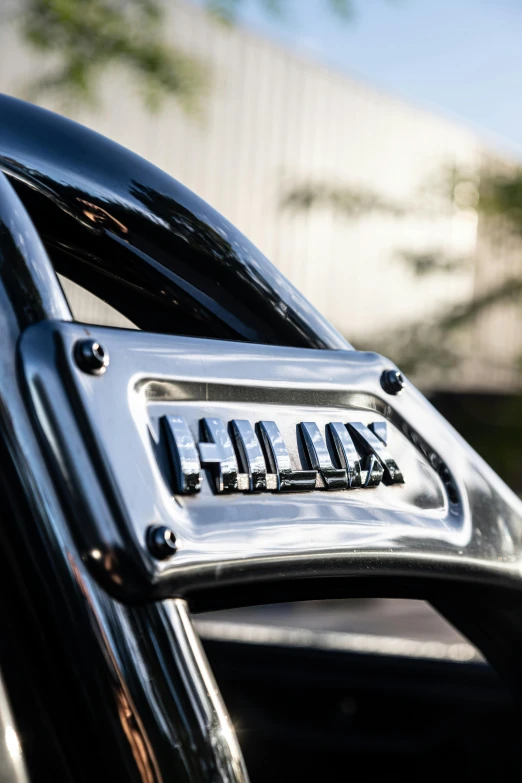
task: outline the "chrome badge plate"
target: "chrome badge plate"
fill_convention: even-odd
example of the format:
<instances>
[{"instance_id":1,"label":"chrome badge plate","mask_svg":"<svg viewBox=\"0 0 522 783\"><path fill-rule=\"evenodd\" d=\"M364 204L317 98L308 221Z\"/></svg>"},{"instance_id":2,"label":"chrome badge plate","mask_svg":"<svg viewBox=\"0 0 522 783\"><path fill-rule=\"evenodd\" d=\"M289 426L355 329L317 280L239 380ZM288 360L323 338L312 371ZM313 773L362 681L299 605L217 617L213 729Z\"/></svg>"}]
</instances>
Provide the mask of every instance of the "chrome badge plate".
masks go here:
<instances>
[{"instance_id":1,"label":"chrome badge plate","mask_svg":"<svg viewBox=\"0 0 522 783\"><path fill-rule=\"evenodd\" d=\"M390 363L376 354L286 348L157 335L69 323L44 323L28 329L20 345L21 360L31 406L58 485L74 517L77 542L87 563L124 596L187 594L194 579L230 585L246 564L271 579L285 572L280 563L289 563L294 574L317 566L315 557L328 552L340 564L360 549L400 553L406 540L429 540L438 547L459 550L469 532L469 515L458 438L411 384L398 398L384 393L379 378ZM86 337L95 337L110 355L110 364L103 376L86 373L75 362L75 344ZM147 531L151 525L166 525L176 535L177 553L167 561L155 562L147 548Z\"/></svg>"}]
</instances>

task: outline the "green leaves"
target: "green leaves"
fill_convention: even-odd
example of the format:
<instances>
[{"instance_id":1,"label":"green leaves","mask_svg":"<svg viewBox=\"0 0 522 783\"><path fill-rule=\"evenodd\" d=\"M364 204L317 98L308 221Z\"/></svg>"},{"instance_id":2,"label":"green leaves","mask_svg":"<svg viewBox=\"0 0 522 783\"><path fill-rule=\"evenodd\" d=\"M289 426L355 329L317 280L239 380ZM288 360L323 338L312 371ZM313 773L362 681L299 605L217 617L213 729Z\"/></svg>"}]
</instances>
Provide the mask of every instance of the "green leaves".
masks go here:
<instances>
[{"instance_id":1,"label":"green leaves","mask_svg":"<svg viewBox=\"0 0 522 783\"><path fill-rule=\"evenodd\" d=\"M436 273L445 273L461 271L472 266L472 259L465 256L457 256L449 255L441 249L432 249L421 251L402 250L398 253L399 257L420 277Z\"/></svg>"},{"instance_id":2,"label":"green leaves","mask_svg":"<svg viewBox=\"0 0 522 783\"><path fill-rule=\"evenodd\" d=\"M163 32L175 12L175 5L169 9L168 0L14 0L14 15L25 41L44 56L43 74L32 81L29 92L32 99L50 91L65 100L71 99L96 104L101 78L111 66L119 66L131 72L149 107L156 110L169 95L175 98L189 111L196 108L210 81L208 71L197 58L166 41ZM239 9L244 0L206 0L206 8L223 22L231 24L236 21ZM352 17L354 0L316 0L344 19ZM280 15L291 5L290 0L256 0L269 14ZM298 2L290 10L299 12Z\"/></svg>"},{"instance_id":3,"label":"green leaves","mask_svg":"<svg viewBox=\"0 0 522 783\"><path fill-rule=\"evenodd\" d=\"M207 6L212 13L223 22L230 23L234 22L243 0L207 0ZM318 5L329 6L329 10L345 20L351 20L354 15L354 0L325 0L316 0ZM299 9L299 0L296 0L293 4L287 0L258 0L259 5L270 14L276 16L282 16L285 10L290 10L294 15Z\"/></svg>"},{"instance_id":4,"label":"green leaves","mask_svg":"<svg viewBox=\"0 0 522 783\"><path fill-rule=\"evenodd\" d=\"M348 221L359 220L377 214L402 219L414 217L418 219L457 214L462 211L476 213L481 222L483 232L505 239L522 237L522 166L487 160L480 166L463 168L444 166L428 179L409 202L397 203L378 192L346 183L306 182L294 186L283 194L282 206L300 211L316 208L329 208ZM413 324L373 335L373 346L392 358L408 373L421 373L424 380L436 377L439 372L458 364L469 349L465 339L466 331L488 311L498 306L519 305L522 301L522 270L516 271L507 278L505 272L500 271L497 281L464 302L446 308ZM417 250L399 249L396 254L417 276L427 278L431 275L451 275L472 269L476 259L470 256L448 252L445 248L429 246Z\"/></svg>"},{"instance_id":5,"label":"green leaves","mask_svg":"<svg viewBox=\"0 0 522 783\"><path fill-rule=\"evenodd\" d=\"M165 9L157 0L26 0L19 17L22 35L33 48L49 56L54 65L31 85L31 93L54 92L66 98L81 99L92 103L96 101L100 76L112 65L124 66L133 73L148 105L156 109L167 94L174 95L189 109L194 107L197 97L207 82L207 76L201 63L190 55L166 43L161 35Z\"/></svg>"},{"instance_id":6,"label":"green leaves","mask_svg":"<svg viewBox=\"0 0 522 783\"><path fill-rule=\"evenodd\" d=\"M403 206L367 188L330 184L326 182L310 182L292 187L283 195L282 206L296 210L305 210L315 207L330 207L344 217L351 219L373 213L382 213L395 216L403 215L405 211Z\"/></svg>"},{"instance_id":7,"label":"green leaves","mask_svg":"<svg viewBox=\"0 0 522 783\"><path fill-rule=\"evenodd\" d=\"M478 210L487 216L502 219L515 234L522 234L522 168L517 166L505 171L484 171L480 179Z\"/></svg>"}]
</instances>

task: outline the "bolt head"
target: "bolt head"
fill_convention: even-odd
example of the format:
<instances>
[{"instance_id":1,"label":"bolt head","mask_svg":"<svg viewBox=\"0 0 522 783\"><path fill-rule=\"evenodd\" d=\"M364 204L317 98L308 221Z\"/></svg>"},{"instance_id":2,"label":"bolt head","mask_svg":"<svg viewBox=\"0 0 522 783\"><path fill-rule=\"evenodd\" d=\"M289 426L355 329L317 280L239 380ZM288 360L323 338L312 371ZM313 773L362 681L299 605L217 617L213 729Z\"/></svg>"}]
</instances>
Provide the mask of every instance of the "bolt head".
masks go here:
<instances>
[{"instance_id":1,"label":"bolt head","mask_svg":"<svg viewBox=\"0 0 522 783\"><path fill-rule=\"evenodd\" d=\"M176 538L172 530L166 526L160 525L153 525L148 528L146 536L147 544L150 552L156 559L163 560L172 556L177 550Z\"/></svg>"},{"instance_id":2,"label":"bolt head","mask_svg":"<svg viewBox=\"0 0 522 783\"><path fill-rule=\"evenodd\" d=\"M381 377L381 386L387 393L395 395L401 393L404 387L405 383L403 375L399 370L394 369L384 371Z\"/></svg>"},{"instance_id":3,"label":"bolt head","mask_svg":"<svg viewBox=\"0 0 522 783\"><path fill-rule=\"evenodd\" d=\"M102 375L107 369L110 360L108 351L99 343L95 340L91 339L84 339L77 342L75 346L75 358L78 365L84 372L96 375Z\"/></svg>"}]
</instances>

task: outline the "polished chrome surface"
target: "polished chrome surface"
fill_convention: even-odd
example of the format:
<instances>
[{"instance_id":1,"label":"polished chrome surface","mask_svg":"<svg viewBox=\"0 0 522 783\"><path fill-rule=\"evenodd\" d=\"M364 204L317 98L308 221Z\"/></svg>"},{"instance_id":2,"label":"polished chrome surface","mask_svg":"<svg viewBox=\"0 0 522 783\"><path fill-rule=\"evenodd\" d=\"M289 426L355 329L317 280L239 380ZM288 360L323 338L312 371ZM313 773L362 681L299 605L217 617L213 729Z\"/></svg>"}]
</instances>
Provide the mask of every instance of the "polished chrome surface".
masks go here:
<instances>
[{"instance_id":1,"label":"polished chrome surface","mask_svg":"<svg viewBox=\"0 0 522 783\"><path fill-rule=\"evenodd\" d=\"M361 486L361 468L359 455L345 425L341 422L328 422L327 427L331 436L333 445L336 451L339 462L346 469L348 487L353 488Z\"/></svg>"},{"instance_id":2,"label":"polished chrome surface","mask_svg":"<svg viewBox=\"0 0 522 783\"><path fill-rule=\"evenodd\" d=\"M162 525L151 525L147 531L146 539L149 550L153 556L160 560L166 559L174 554L177 550L176 538L172 530L166 526Z\"/></svg>"},{"instance_id":3,"label":"polished chrome surface","mask_svg":"<svg viewBox=\"0 0 522 783\"><path fill-rule=\"evenodd\" d=\"M21 738L14 719L4 683L0 677L0 783L29 783L27 772L24 759Z\"/></svg>"},{"instance_id":4,"label":"polished chrome surface","mask_svg":"<svg viewBox=\"0 0 522 783\"><path fill-rule=\"evenodd\" d=\"M319 471L328 489L340 489L348 487L347 471L343 468L338 468L334 467L328 448L319 428L315 422L302 422L299 426L303 435L310 465L314 470ZM327 424L327 428L331 425Z\"/></svg>"},{"instance_id":5,"label":"polished chrome surface","mask_svg":"<svg viewBox=\"0 0 522 783\"><path fill-rule=\"evenodd\" d=\"M347 425L359 443L378 459L384 470L384 474L383 479L385 483L395 484L404 482L403 474L393 457L384 445L382 440L375 435L370 426L368 427L359 422L352 422Z\"/></svg>"},{"instance_id":6,"label":"polished chrome surface","mask_svg":"<svg viewBox=\"0 0 522 783\"><path fill-rule=\"evenodd\" d=\"M218 353L214 341L96 328L96 334L112 355L110 373L98 378L80 372L73 359L74 345L86 327L55 323L31 327L20 342L20 357L41 436L60 486L67 489L67 500L76 517L75 534L81 553L94 574L114 592L125 598L198 595L199 603L256 600L269 589L284 597L286 586L304 581L314 595L310 579L365 575L426 577L426 558L437 564L435 572L458 580L503 583L518 580L522 525L522 504L409 382L391 404L380 388L380 375L390 362L377 355L352 351L319 351L222 342ZM195 439L202 419L214 421L213 459L230 437L224 423L243 418L266 433L265 457L272 460L271 471L281 470L280 487L289 473L299 478L307 456L297 435L300 422L313 421L324 434L329 424L340 422L337 433L355 423L363 458L360 487L314 492L277 492L275 486L263 492L214 492L215 463L209 463L199 494L178 495L161 422L163 416L182 416ZM178 547L175 557L163 562L153 561L146 548L146 531L151 524L166 524L175 534ZM382 465L374 451L386 448L407 481L384 484ZM376 423L387 423L387 446L367 427ZM356 476L355 458L345 437L344 450ZM316 487L317 471L309 470L310 486Z\"/></svg>"},{"instance_id":7,"label":"polished chrome surface","mask_svg":"<svg viewBox=\"0 0 522 783\"><path fill-rule=\"evenodd\" d=\"M278 646L285 648L319 649L361 654L400 657L428 660L444 660L458 663L483 662L483 657L471 644L461 641L424 640L371 633L309 629L305 627L300 628L277 625L231 621L207 618L197 618L195 625L203 640L208 639L246 644Z\"/></svg>"},{"instance_id":8,"label":"polished chrome surface","mask_svg":"<svg viewBox=\"0 0 522 783\"><path fill-rule=\"evenodd\" d=\"M329 448L316 422L299 422L295 435L298 439L297 447L302 443L306 457L297 462L307 461L313 470L306 470L306 465L299 464L299 470L294 470L287 445L275 422L251 422L246 419L233 419L227 427L222 419L200 419L195 437L202 432L211 442L199 441L197 445L202 461L198 457L195 440L184 418L177 416L166 416L160 421L167 426L165 430L171 459L174 469L174 485L176 494L190 494L201 489L201 464L207 467L213 475L212 485L216 492L307 491L318 489L335 490L378 485L386 472L386 483L403 483L404 479L394 459L374 433L375 428L387 439L386 422L372 422L367 426L356 422L347 425L337 422L327 422L325 432L333 435L332 450L342 464L349 464L350 480L349 485L347 469L334 466ZM363 444L360 455L347 431L346 427L353 427L358 440ZM265 445L266 460L256 433L257 428ZM361 472L360 467L361 458L369 464L369 469ZM238 461L242 471L238 473Z\"/></svg>"},{"instance_id":9,"label":"polished chrome surface","mask_svg":"<svg viewBox=\"0 0 522 783\"><path fill-rule=\"evenodd\" d=\"M0 96L0 169L8 175L33 220L58 272L104 300L140 328L159 332L284 345L347 349L351 346L240 232L200 198L162 171L121 146L65 118L8 96ZM54 317L65 318L56 311Z\"/></svg>"},{"instance_id":10,"label":"polished chrome surface","mask_svg":"<svg viewBox=\"0 0 522 783\"><path fill-rule=\"evenodd\" d=\"M179 416L165 416L162 420L172 462L174 470L176 492L180 494L188 494L200 491L201 487L201 466L195 442L185 420Z\"/></svg>"},{"instance_id":11,"label":"polished chrome surface","mask_svg":"<svg viewBox=\"0 0 522 783\"><path fill-rule=\"evenodd\" d=\"M248 777L234 730L189 615L186 603L178 599L128 608L100 594L97 598L96 612L104 619L107 645L110 649L117 676L126 690L121 695L121 719L144 783L155 781L181 780L193 783L248 783Z\"/></svg>"},{"instance_id":12,"label":"polished chrome surface","mask_svg":"<svg viewBox=\"0 0 522 783\"><path fill-rule=\"evenodd\" d=\"M267 489L267 472L265 460L259 441L254 428L248 420L244 419L236 419L231 422L232 433L241 464L241 471L249 476L248 487L249 491L259 491Z\"/></svg>"},{"instance_id":13,"label":"polished chrome surface","mask_svg":"<svg viewBox=\"0 0 522 783\"><path fill-rule=\"evenodd\" d=\"M287 446L275 422L259 422L254 426L247 419L230 421L230 434L222 419L201 419L198 429L211 441L196 442L185 420L179 416L164 416L163 420L175 476L175 491L179 494L190 494L201 490L201 464L209 468L214 476L213 486L217 492L274 490L281 491L299 491L323 488L330 490L361 486L360 457L345 426L353 426L364 446L363 453L371 452L378 459L370 461L374 468L370 485L378 485L383 475L383 468L390 483L403 483L403 477L391 455L373 435L374 428L386 438L386 422L373 422L368 425L369 429L357 422L347 425L337 422L326 423L326 431L334 433L334 449L340 461L349 466L350 482L348 484L347 469L334 467L329 449L316 422L300 422L297 434L301 433L312 471L293 470ZM268 467L254 427L259 428L261 436L267 445ZM321 474L324 484L317 484L317 472ZM241 467L239 473L236 458L240 460Z\"/></svg>"},{"instance_id":14,"label":"polished chrome surface","mask_svg":"<svg viewBox=\"0 0 522 783\"><path fill-rule=\"evenodd\" d=\"M285 442L277 425L274 421L259 421L259 427L260 435L264 444L270 466L270 473L275 475L276 490L283 491L310 490L315 488L317 471L297 470L293 468L289 453ZM273 488L269 481L266 486Z\"/></svg>"},{"instance_id":15,"label":"polished chrome surface","mask_svg":"<svg viewBox=\"0 0 522 783\"><path fill-rule=\"evenodd\" d=\"M171 600L164 603L168 630L179 649L179 666L182 671L186 689L189 693L191 707L194 711L201 726L201 745L211 738L214 747L207 749L201 762L203 776L201 780L209 780L204 771L211 750L217 760L218 779L224 783L235 781L239 783L248 783L248 776L234 729L214 678L197 634L194 628L186 603L181 600Z\"/></svg>"},{"instance_id":16,"label":"polished chrome surface","mask_svg":"<svg viewBox=\"0 0 522 783\"><path fill-rule=\"evenodd\" d=\"M316 489L318 472L322 475L324 488L332 490L361 486L360 457L348 434L339 432L345 425L333 422L326 425L327 430L332 427L342 461L348 464L351 478L348 485L347 469L335 467L324 438L315 422L301 422L299 426L312 470L294 470L286 444L275 422L263 421L256 424L265 445L269 463L267 467L254 426L247 420L232 420L230 426L242 467L239 473L232 443L225 424L221 419L201 419L202 429L211 442L198 442L202 465L210 467L215 477L216 492L251 490L303 491ZM200 461L194 458L194 440L184 420L179 417L166 417L167 421L176 422L176 426L170 426L169 437L176 454L176 488L181 495L194 491L187 477L195 475L195 489L200 489ZM376 486L383 476L383 471L389 483L403 483L403 476L394 459L370 430L365 425L355 422L348 425L354 429L365 450L378 459L370 459L370 470L365 471L365 486ZM386 435L386 425L383 421L369 424ZM184 479L177 478L179 470L183 472ZM180 457L188 449L191 456Z\"/></svg>"},{"instance_id":17,"label":"polished chrome surface","mask_svg":"<svg viewBox=\"0 0 522 783\"><path fill-rule=\"evenodd\" d=\"M386 422L376 422L369 425L369 427L372 431L382 442L386 447L387 443L387 426Z\"/></svg>"},{"instance_id":18,"label":"polished chrome surface","mask_svg":"<svg viewBox=\"0 0 522 783\"><path fill-rule=\"evenodd\" d=\"M379 485L383 479L384 471L381 463L374 454L369 454L363 462L364 468L361 472L361 485L365 487L374 487Z\"/></svg>"},{"instance_id":19,"label":"polished chrome surface","mask_svg":"<svg viewBox=\"0 0 522 783\"><path fill-rule=\"evenodd\" d=\"M202 422L203 436L207 438L207 442L198 442L198 448L202 465L209 468L214 477L216 491L221 493L238 489L238 465L231 439L223 422L220 418L204 418Z\"/></svg>"},{"instance_id":20,"label":"polished chrome surface","mask_svg":"<svg viewBox=\"0 0 522 783\"><path fill-rule=\"evenodd\" d=\"M72 316L61 288L43 245L30 219L24 206L4 174L0 170L0 265L3 282L15 306L17 319L21 328L46 318L52 318L62 320L71 320ZM1 126L4 120L0 108Z\"/></svg>"}]
</instances>

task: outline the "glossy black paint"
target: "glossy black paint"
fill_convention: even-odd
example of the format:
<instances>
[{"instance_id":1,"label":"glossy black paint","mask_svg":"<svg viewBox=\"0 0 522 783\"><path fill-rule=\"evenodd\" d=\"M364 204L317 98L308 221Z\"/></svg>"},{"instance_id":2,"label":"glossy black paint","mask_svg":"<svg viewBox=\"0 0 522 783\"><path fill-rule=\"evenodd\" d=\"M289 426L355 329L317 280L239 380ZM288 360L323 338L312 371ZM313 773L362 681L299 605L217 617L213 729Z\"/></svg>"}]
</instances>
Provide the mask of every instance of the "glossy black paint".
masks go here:
<instances>
[{"instance_id":1,"label":"glossy black paint","mask_svg":"<svg viewBox=\"0 0 522 783\"><path fill-rule=\"evenodd\" d=\"M18 322L21 328L40 321L48 316L63 320L71 320L71 314L63 293L51 266L42 242L23 205L4 175L0 173L0 267L3 283L7 290L13 304ZM0 127L2 127L2 114L0 108Z\"/></svg>"},{"instance_id":2,"label":"glossy black paint","mask_svg":"<svg viewBox=\"0 0 522 783\"><path fill-rule=\"evenodd\" d=\"M58 272L102 298L142 329L166 333L315 348L349 348L341 336L240 232L197 196L167 174L121 146L65 118L7 96L0 96L0 168L8 175L34 221Z\"/></svg>"}]
</instances>

